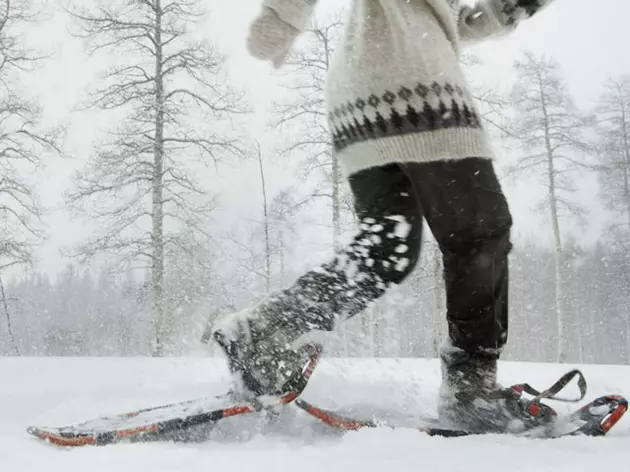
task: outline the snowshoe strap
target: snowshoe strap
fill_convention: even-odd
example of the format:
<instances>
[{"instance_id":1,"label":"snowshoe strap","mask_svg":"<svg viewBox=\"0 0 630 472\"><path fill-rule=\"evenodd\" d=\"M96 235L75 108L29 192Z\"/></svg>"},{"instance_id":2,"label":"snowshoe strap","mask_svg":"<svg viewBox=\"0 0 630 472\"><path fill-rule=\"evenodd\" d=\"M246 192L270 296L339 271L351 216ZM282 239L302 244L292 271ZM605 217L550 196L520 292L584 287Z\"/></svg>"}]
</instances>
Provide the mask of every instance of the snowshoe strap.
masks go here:
<instances>
[{"instance_id":1,"label":"snowshoe strap","mask_svg":"<svg viewBox=\"0 0 630 472\"><path fill-rule=\"evenodd\" d=\"M581 371L576 369L568 372L550 387L542 392L535 389L526 383L522 384L518 384L511 387L514 392L518 394L526 393L535 397L531 402L538 403L544 399L550 399L563 402L576 402L580 401L585 397L587 389L587 384L584 376ZM580 391L580 398L568 398L557 396L576 376L578 379L578 387Z\"/></svg>"}]
</instances>

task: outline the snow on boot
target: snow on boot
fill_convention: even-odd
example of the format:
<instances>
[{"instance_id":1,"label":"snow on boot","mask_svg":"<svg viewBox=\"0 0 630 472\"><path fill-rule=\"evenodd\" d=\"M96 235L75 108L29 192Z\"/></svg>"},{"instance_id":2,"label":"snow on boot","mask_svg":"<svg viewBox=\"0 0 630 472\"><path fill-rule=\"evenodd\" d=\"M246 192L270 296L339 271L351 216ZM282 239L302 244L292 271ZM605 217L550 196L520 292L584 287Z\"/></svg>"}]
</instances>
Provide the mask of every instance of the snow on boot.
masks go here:
<instances>
[{"instance_id":1,"label":"snow on boot","mask_svg":"<svg viewBox=\"0 0 630 472\"><path fill-rule=\"evenodd\" d=\"M282 312L277 301L271 300L265 304L261 304L237 313L228 314L214 324L212 332L214 338L224 351L228 359L229 368L235 377L237 392L245 396L271 396L275 397L284 395L292 388L291 380L298 378L311 353L310 346L297 344L302 334L282 317Z\"/></svg>"},{"instance_id":2,"label":"snow on boot","mask_svg":"<svg viewBox=\"0 0 630 472\"><path fill-rule=\"evenodd\" d=\"M549 424L556 416L555 411L548 406L522 397L522 390L515 388L504 388L497 384L497 356L483 354L471 355L459 348L447 347L441 352L442 378L438 407L439 422L444 427L474 432L493 433L520 433Z\"/></svg>"}]
</instances>

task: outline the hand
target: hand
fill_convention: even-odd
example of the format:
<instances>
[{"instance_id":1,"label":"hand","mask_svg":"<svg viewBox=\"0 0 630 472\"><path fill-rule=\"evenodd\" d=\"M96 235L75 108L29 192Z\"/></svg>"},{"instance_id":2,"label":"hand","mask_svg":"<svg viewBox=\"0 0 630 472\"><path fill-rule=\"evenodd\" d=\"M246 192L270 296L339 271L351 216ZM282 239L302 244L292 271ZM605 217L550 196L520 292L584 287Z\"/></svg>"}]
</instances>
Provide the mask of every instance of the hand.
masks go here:
<instances>
[{"instance_id":1,"label":"hand","mask_svg":"<svg viewBox=\"0 0 630 472\"><path fill-rule=\"evenodd\" d=\"M252 23L250 27L247 43L248 50L253 57L263 60L270 60L277 69L284 63L293 43L299 34L299 30L287 23L283 21L273 9L265 7L262 12Z\"/></svg>"}]
</instances>

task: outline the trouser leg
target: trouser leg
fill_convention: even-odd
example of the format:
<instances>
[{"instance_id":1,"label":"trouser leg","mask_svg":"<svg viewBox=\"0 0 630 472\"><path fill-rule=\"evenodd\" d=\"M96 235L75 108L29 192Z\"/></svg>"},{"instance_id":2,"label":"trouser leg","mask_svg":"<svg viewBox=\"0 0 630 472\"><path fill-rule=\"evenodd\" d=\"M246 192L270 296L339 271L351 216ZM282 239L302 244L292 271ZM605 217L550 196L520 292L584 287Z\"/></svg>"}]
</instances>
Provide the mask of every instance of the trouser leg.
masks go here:
<instances>
[{"instance_id":1,"label":"trouser leg","mask_svg":"<svg viewBox=\"0 0 630 472\"><path fill-rule=\"evenodd\" d=\"M422 205L425 217L443 254L444 274L446 289L448 331L450 344L472 356L497 358L506 342L508 333L508 255L511 249L510 234L512 220L506 200L490 160L477 158L454 161L411 164L404 166L414 185L414 189Z\"/></svg>"},{"instance_id":2,"label":"trouser leg","mask_svg":"<svg viewBox=\"0 0 630 472\"><path fill-rule=\"evenodd\" d=\"M270 306L275 313L281 316L280 323L300 333L316 330L332 331L338 321L353 317L385 293L389 286L400 283L411 273L417 262L421 249L422 213L408 177L397 163L358 172L350 177L349 183L355 198L355 203L359 224L359 231L348 246L339 251L332 260L298 278L292 286L278 294L271 302Z\"/></svg>"}]
</instances>

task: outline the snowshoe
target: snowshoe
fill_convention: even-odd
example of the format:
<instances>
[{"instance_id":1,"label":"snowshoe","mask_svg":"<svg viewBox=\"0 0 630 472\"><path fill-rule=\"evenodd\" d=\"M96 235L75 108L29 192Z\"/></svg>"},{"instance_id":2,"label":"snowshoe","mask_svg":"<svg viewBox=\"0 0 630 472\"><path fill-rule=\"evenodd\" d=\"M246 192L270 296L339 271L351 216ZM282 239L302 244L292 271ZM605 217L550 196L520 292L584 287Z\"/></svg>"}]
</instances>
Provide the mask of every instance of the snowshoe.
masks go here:
<instances>
[{"instance_id":1,"label":"snowshoe","mask_svg":"<svg viewBox=\"0 0 630 472\"><path fill-rule=\"evenodd\" d=\"M512 408L518 408L517 412L511 413L529 420L526 428L506 428L502 430L496 427L484 427L477 429L466 429L454 428L436 418L419 418L414 428L421 432L432 436L453 437L487 434L506 434L524 437L547 439L569 436L604 436L619 422L628 409L628 402L623 396L611 395L600 397L568 415L559 415L548 405L541 402L545 399L566 402L577 402L584 398L587 388L585 378L579 370L572 370L563 376L549 388L541 392L526 384L515 385L504 391L500 395L510 395ZM298 398L294 404L312 416L333 428L342 431L354 431L366 428L399 428L400 426L374 418L362 419L318 407L302 398ZM577 377L580 394L579 398L565 398L558 395L571 381ZM532 395L532 399L524 398L523 394Z\"/></svg>"}]
</instances>

